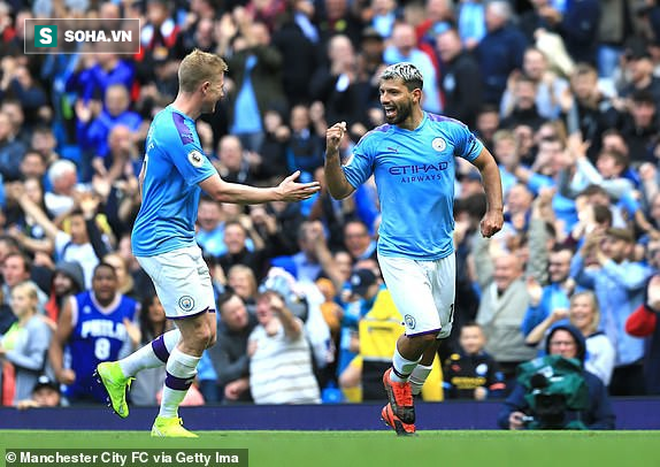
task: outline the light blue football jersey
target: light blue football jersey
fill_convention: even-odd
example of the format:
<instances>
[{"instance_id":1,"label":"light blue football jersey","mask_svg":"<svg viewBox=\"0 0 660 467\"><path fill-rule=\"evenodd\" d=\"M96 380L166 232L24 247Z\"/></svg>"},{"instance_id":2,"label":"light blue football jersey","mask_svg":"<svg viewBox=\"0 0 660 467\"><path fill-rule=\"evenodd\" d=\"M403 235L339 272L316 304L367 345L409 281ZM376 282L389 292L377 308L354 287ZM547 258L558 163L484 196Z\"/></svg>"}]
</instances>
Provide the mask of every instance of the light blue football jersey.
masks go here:
<instances>
[{"instance_id":1,"label":"light blue football jersey","mask_svg":"<svg viewBox=\"0 0 660 467\"><path fill-rule=\"evenodd\" d=\"M135 256L152 256L195 245L195 225L201 188L197 185L217 172L203 152L193 119L180 112L170 105L158 113L151 124L146 141L146 152L144 162L145 173L142 196L142 203L132 231L132 249Z\"/></svg>"},{"instance_id":2,"label":"light blue football jersey","mask_svg":"<svg viewBox=\"0 0 660 467\"><path fill-rule=\"evenodd\" d=\"M352 187L358 187L374 173L382 215L379 231L378 250L380 255L421 260L437 260L454 253L453 234L454 226L453 211L455 168L455 156L461 157L471 162L477 158L484 146L469 130L466 125L456 120L433 114L425 113L420 127L411 131L387 124L379 126L365 135L355 147L353 156L343 168L345 174Z\"/></svg>"}]
</instances>

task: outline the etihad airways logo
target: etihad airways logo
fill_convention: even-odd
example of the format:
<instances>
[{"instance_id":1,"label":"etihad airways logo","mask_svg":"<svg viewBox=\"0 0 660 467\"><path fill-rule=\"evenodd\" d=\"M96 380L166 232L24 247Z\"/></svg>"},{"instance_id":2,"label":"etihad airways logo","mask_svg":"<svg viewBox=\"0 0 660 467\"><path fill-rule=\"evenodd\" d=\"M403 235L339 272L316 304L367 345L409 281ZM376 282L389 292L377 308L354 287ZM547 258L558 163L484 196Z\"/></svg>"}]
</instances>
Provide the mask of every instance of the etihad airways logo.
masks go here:
<instances>
[{"instance_id":1,"label":"etihad airways logo","mask_svg":"<svg viewBox=\"0 0 660 467\"><path fill-rule=\"evenodd\" d=\"M403 165L397 166L393 166L388 169L390 175L397 176L402 176L400 182L405 183L431 181L438 181L442 178L439 172L445 171L449 166L449 162L443 161L436 164Z\"/></svg>"}]
</instances>

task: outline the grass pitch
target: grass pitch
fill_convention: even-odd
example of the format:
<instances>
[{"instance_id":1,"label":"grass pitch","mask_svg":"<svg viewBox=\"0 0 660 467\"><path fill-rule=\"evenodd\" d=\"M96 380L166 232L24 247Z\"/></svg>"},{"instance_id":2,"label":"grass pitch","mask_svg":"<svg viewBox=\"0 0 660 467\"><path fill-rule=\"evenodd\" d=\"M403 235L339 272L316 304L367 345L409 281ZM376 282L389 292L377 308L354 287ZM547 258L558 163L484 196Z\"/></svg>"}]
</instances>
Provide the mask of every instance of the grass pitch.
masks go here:
<instances>
[{"instance_id":1,"label":"grass pitch","mask_svg":"<svg viewBox=\"0 0 660 467\"><path fill-rule=\"evenodd\" d=\"M289 431L199 431L200 439L151 439L148 432L120 431L62 431L0 430L0 465L5 465L5 453L12 449L150 449L161 450L184 449L188 451L207 449L248 449L249 466L254 467L362 467L489 466L547 466L558 467L581 466L588 467L631 466L649 467L660 466L660 431L560 432L450 431L420 431L416 437L399 438L391 431L347 431L325 432Z\"/></svg>"}]
</instances>

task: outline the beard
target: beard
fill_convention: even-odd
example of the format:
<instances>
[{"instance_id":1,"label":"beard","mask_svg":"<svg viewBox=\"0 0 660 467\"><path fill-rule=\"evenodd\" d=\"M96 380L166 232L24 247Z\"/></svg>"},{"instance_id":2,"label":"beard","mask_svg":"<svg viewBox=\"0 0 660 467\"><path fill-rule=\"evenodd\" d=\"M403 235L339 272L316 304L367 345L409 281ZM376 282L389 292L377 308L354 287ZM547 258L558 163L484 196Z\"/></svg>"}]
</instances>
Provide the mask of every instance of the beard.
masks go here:
<instances>
[{"instance_id":1,"label":"beard","mask_svg":"<svg viewBox=\"0 0 660 467\"><path fill-rule=\"evenodd\" d=\"M395 111L395 115L391 117L387 117L387 112L385 112L385 119L387 123L393 125L397 125L403 122L409 118L412 113L412 103L409 101L403 103L394 105Z\"/></svg>"},{"instance_id":2,"label":"beard","mask_svg":"<svg viewBox=\"0 0 660 467\"><path fill-rule=\"evenodd\" d=\"M211 114L215 113L216 107L218 101L216 100L212 100L214 101L208 101L203 103L201 110L202 115L203 114Z\"/></svg>"}]
</instances>

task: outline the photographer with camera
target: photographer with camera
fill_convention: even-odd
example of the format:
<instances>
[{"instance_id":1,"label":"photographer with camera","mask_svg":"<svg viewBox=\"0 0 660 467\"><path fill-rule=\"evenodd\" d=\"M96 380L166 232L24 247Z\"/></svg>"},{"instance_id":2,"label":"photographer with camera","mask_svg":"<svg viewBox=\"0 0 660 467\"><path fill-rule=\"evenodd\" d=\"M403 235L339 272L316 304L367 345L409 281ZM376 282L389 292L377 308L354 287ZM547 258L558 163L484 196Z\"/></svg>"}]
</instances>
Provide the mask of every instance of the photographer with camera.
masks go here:
<instances>
[{"instance_id":1,"label":"photographer with camera","mask_svg":"<svg viewBox=\"0 0 660 467\"><path fill-rule=\"evenodd\" d=\"M615 418L605 387L599 378L583 368L586 355L586 346L584 338L578 329L570 325L560 325L552 329L547 338L546 345L546 356L521 365L518 370L518 381L498 417L498 425L503 429L519 430L524 429L580 429L601 430L614 429Z\"/></svg>"}]
</instances>

